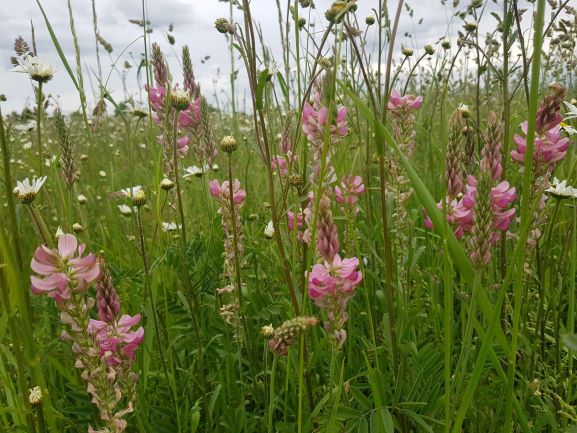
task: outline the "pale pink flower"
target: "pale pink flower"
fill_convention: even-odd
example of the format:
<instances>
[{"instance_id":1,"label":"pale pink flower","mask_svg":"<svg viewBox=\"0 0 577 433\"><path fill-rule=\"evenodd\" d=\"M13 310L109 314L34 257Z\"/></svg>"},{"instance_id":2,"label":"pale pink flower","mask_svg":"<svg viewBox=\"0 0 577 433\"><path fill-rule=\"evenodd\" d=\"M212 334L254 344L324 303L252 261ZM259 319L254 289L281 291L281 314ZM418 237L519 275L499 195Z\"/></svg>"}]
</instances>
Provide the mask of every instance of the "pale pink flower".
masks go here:
<instances>
[{"instance_id":1,"label":"pale pink flower","mask_svg":"<svg viewBox=\"0 0 577 433\"><path fill-rule=\"evenodd\" d=\"M533 156L533 162L538 165L543 166L553 166L565 157L569 144L569 137L561 138L561 128L558 124L549 130L545 130L542 135L536 135ZM526 136L528 128L528 123L526 121L521 124L521 129L525 137L515 133L514 141L518 148L511 151L511 156L514 161L523 164L525 159L526 145Z\"/></svg>"},{"instance_id":2,"label":"pale pink flower","mask_svg":"<svg viewBox=\"0 0 577 433\"><path fill-rule=\"evenodd\" d=\"M221 186L218 181L215 179L209 182L209 187L210 193L214 198L221 197L229 201L230 194L229 181L224 181ZM233 183L233 201L235 204L239 204L243 202L246 196L246 191L240 188L240 181L236 178Z\"/></svg>"},{"instance_id":3,"label":"pale pink flower","mask_svg":"<svg viewBox=\"0 0 577 433\"><path fill-rule=\"evenodd\" d=\"M184 127L197 128L201 121L201 97L192 100L188 108L179 112L179 126Z\"/></svg>"},{"instance_id":4,"label":"pale pink flower","mask_svg":"<svg viewBox=\"0 0 577 433\"><path fill-rule=\"evenodd\" d=\"M338 185L334 187L335 198L338 203L342 204L348 208L352 209L354 213L358 212L358 208L357 204L359 200L359 196L365 192L365 187L360 176L349 175L342 177L340 186Z\"/></svg>"},{"instance_id":5,"label":"pale pink flower","mask_svg":"<svg viewBox=\"0 0 577 433\"><path fill-rule=\"evenodd\" d=\"M423 102L423 97L421 96L407 95L401 96L394 88L391 92L388 103L387 108L392 111L409 109L414 110L418 110L421 106Z\"/></svg>"},{"instance_id":6,"label":"pale pink flower","mask_svg":"<svg viewBox=\"0 0 577 433\"><path fill-rule=\"evenodd\" d=\"M278 156L273 156L271 162L271 166L273 170L277 170L280 176L285 176L288 172L288 163L286 158L282 156L276 155Z\"/></svg>"},{"instance_id":7,"label":"pale pink flower","mask_svg":"<svg viewBox=\"0 0 577 433\"><path fill-rule=\"evenodd\" d=\"M304 104L302 116L302 128L309 141L317 143L323 143L325 132L329 119L329 111L327 107L321 107L317 110L308 103ZM331 124L329 133L331 140L335 140L348 134L348 128L346 124L346 118L347 110L345 106L338 109L336 114L333 119L333 123Z\"/></svg>"},{"instance_id":8,"label":"pale pink flower","mask_svg":"<svg viewBox=\"0 0 577 433\"><path fill-rule=\"evenodd\" d=\"M324 262L324 264L315 264L308 276L309 284L309 296L315 303L319 307L325 310L327 314L328 321L325 325L325 329L334 335L334 331L340 331L348 319L348 315L346 311L348 301L354 296L355 290L362 280L362 273L358 271L359 261L357 258L346 258L342 260L338 254L334 256L332 263Z\"/></svg>"},{"instance_id":9,"label":"pale pink flower","mask_svg":"<svg viewBox=\"0 0 577 433\"><path fill-rule=\"evenodd\" d=\"M118 365L122 363L123 357L133 361L136 351L142 342L144 337L144 328L140 327L134 331L131 329L140 322L140 314L132 316L126 314L121 316L118 321L111 323L103 321L91 319L88 326L88 330L90 334L94 335L99 346L99 355L106 358L108 364L112 366Z\"/></svg>"},{"instance_id":10,"label":"pale pink flower","mask_svg":"<svg viewBox=\"0 0 577 433\"><path fill-rule=\"evenodd\" d=\"M472 176L468 176L464 196L459 200L453 200L447 203L447 220L451 225L455 227L455 236L459 239L467 232L471 231L473 227L473 210L476 202L477 190L477 180ZM498 231L506 232L514 218L516 212L515 208L509 208L515 200L516 196L515 188L510 186L507 181L503 181L491 189L491 201L493 216L492 226L494 230L493 235L493 243L499 238ZM425 225L428 229L433 227L431 220L427 217L425 220ZM436 206L442 210L442 201Z\"/></svg>"},{"instance_id":11,"label":"pale pink flower","mask_svg":"<svg viewBox=\"0 0 577 433\"><path fill-rule=\"evenodd\" d=\"M58 238L58 249L50 249L43 245L37 248L31 263L31 269L40 276L31 275L31 291L36 294L46 294L60 304L61 302L70 298L71 290L85 291L89 283L99 278L100 270L96 257L93 253L83 257L85 244L79 246L76 237L71 234L63 234Z\"/></svg>"}]
</instances>

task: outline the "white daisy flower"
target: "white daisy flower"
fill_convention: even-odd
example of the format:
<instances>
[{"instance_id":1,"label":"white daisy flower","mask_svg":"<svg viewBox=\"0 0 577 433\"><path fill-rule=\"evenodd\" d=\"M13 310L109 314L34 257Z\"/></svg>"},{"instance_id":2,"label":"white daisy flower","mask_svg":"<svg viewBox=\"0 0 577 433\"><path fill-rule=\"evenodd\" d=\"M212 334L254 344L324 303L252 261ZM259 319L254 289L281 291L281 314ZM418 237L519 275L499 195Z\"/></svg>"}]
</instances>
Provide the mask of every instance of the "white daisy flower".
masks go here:
<instances>
[{"instance_id":1,"label":"white daisy flower","mask_svg":"<svg viewBox=\"0 0 577 433\"><path fill-rule=\"evenodd\" d=\"M33 130L36 126L36 122L31 120L24 123L19 123L12 126L15 129L22 132L28 132Z\"/></svg>"},{"instance_id":2,"label":"white daisy flower","mask_svg":"<svg viewBox=\"0 0 577 433\"><path fill-rule=\"evenodd\" d=\"M125 197L130 198L137 193L142 190L142 186L141 185L137 185L132 187L123 189L120 191L121 195Z\"/></svg>"},{"instance_id":3,"label":"white daisy flower","mask_svg":"<svg viewBox=\"0 0 577 433\"><path fill-rule=\"evenodd\" d=\"M184 168L185 174L182 176L185 178L193 176L200 177L204 174L205 170L202 168L195 166L190 166L192 167L188 167Z\"/></svg>"},{"instance_id":4,"label":"white daisy flower","mask_svg":"<svg viewBox=\"0 0 577 433\"><path fill-rule=\"evenodd\" d=\"M52 156L45 158L45 165L46 167L50 167L56 162L57 158L55 155L52 155Z\"/></svg>"},{"instance_id":5,"label":"white daisy flower","mask_svg":"<svg viewBox=\"0 0 577 433\"><path fill-rule=\"evenodd\" d=\"M180 230L183 227L179 224L177 224L173 222L162 222L162 228L164 232L168 232Z\"/></svg>"},{"instance_id":6,"label":"white daisy flower","mask_svg":"<svg viewBox=\"0 0 577 433\"><path fill-rule=\"evenodd\" d=\"M577 198L577 188L571 187L573 186L567 185L567 180L560 181L555 177L553 180L553 182L549 188L545 190L548 193L553 196L561 199L570 198Z\"/></svg>"},{"instance_id":7,"label":"white daisy flower","mask_svg":"<svg viewBox=\"0 0 577 433\"><path fill-rule=\"evenodd\" d=\"M118 205L118 208L120 212L123 216L131 216L132 214L132 209L130 206L123 204L122 205Z\"/></svg>"},{"instance_id":8,"label":"white daisy flower","mask_svg":"<svg viewBox=\"0 0 577 433\"><path fill-rule=\"evenodd\" d=\"M15 190L18 195L18 199L25 204L31 203L45 182L47 178L46 176L43 176L39 178L34 178L31 182L29 178L26 178L22 181L17 181L17 186Z\"/></svg>"},{"instance_id":9,"label":"white daisy flower","mask_svg":"<svg viewBox=\"0 0 577 433\"><path fill-rule=\"evenodd\" d=\"M134 115L136 117L143 118L147 116L148 116L148 111L145 107L136 104L134 105L130 103L126 103L125 106L124 112Z\"/></svg>"},{"instance_id":10,"label":"white daisy flower","mask_svg":"<svg viewBox=\"0 0 577 433\"><path fill-rule=\"evenodd\" d=\"M12 69L13 72L26 73L30 76L31 79L40 83L45 83L51 80L56 71L56 67L50 63L44 62L35 56L29 55L26 55L15 58L19 64Z\"/></svg>"}]
</instances>

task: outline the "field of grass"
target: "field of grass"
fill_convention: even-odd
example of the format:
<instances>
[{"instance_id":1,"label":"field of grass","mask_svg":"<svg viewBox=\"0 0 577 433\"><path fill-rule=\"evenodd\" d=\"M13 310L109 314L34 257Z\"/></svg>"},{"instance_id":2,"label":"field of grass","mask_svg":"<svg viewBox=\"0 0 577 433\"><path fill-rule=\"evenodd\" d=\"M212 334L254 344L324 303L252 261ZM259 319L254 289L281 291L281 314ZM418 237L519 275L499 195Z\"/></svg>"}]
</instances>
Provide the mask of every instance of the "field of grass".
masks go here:
<instances>
[{"instance_id":1,"label":"field of grass","mask_svg":"<svg viewBox=\"0 0 577 433\"><path fill-rule=\"evenodd\" d=\"M84 69L73 25L77 58L66 58L49 20L57 11L41 9L59 57L58 69L42 62L33 37L17 36L12 61L25 89L32 83L36 103L18 113L0 112L2 167L0 248L0 432L60 433L333 432L409 433L414 432L577 432L575 301L577 275L577 112L577 11L572 1L517 0L454 2L453 13L459 36L429 41L417 50L401 46L396 29L412 10L403 2L372 0L372 15L360 17L355 0L334 1L321 20L310 21L312 0L271 1L271 18L277 19L283 49L273 53L252 14L250 0L230 0L230 16L216 20L213 38L226 38L234 67L225 104L197 84L190 55L196 47L182 46L181 69L171 70L155 38L172 36L150 33L143 1L140 77L144 98L117 99L100 74ZM79 94L80 109L64 114L48 95L54 73L67 75ZM91 100L84 89L89 73L98 84L99 99ZM108 43L95 34L101 51ZM488 23L493 29L485 34L478 29Z\"/></svg>"}]
</instances>

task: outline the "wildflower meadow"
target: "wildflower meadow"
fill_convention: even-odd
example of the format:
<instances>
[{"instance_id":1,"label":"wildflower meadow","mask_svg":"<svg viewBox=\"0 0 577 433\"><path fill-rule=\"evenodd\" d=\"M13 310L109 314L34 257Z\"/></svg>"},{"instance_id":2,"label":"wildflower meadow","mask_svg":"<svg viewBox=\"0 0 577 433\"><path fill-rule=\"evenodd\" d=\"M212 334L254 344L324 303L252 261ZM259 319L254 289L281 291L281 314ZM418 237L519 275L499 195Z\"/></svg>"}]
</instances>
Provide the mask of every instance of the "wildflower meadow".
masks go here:
<instances>
[{"instance_id":1,"label":"wildflower meadow","mask_svg":"<svg viewBox=\"0 0 577 433\"><path fill-rule=\"evenodd\" d=\"M6 109L14 92L0 79L1 222L0 227L0 432L54 433L337 432L405 433L577 432L577 338L576 327L577 235L577 3L572 0L188 0L125 0L141 14L121 24L139 35L122 46L108 42L101 0L27 0L39 16L0 43L11 55L0 59L23 99L16 109ZM186 45L178 39L196 28L160 24L161 17L148 9L158 2L162 7L217 8L206 36ZM220 45L226 64L211 65L210 41ZM73 98L72 107L57 95L56 80L62 80ZM444 17L441 24L421 31L436 12ZM202 64L211 67L213 88ZM78 9L86 9L90 19L79 18Z\"/></svg>"}]
</instances>

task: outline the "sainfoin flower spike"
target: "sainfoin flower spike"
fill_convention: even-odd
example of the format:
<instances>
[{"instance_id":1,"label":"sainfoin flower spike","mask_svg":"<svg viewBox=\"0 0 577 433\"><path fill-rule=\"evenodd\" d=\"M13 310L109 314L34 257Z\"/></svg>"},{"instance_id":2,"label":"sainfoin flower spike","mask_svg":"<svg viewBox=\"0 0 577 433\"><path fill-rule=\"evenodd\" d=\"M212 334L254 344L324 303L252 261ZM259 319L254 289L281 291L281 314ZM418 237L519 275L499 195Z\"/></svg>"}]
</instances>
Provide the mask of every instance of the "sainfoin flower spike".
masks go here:
<instances>
[{"instance_id":1,"label":"sainfoin flower spike","mask_svg":"<svg viewBox=\"0 0 577 433\"><path fill-rule=\"evenodd\" d=\"M314 317L296 317L296 318L286 321L279 327L273 330L273 335L268 343L269 347L275 355L282 356L286 355L290 346L310 327L314 326L318 323L318 319Z\"/></svg>"},{"instance_id":2,"label":"sainfoin flower spike","mask_svg":"<svg viewBox=\"0 0 577 433\"><path fill-rule=\"evenodd\" d=\"M565 88L558 83L554 83L550 86L551 94L545 97L537 113L534 148L532 157L537 176L541 176L552 171L559 161L565 157L569 144L569 138L561 136L562 130L560 124L563 118L559 112L561 104L565 95ZM528 122L526 121L521 124L521 128L523 135L515 134L514 139L517 148L511 151L511 156L514 161L520 164L524 164L526 149L526 137L528 129Z\"/></svg>"},{"instance_id":3,"label":"sainfoin flower spike","mask_svg":"<svg viewBox=\"0 0 577 433\"><path fill-rule=\"evenodd\" d=\"M87 391L91 396L91 400L99 410L103 428L99 430L89 427L88 431L97 433L101 432L120 433L126 429L128 423L123 418L133 410L138 376L130 371L132 367L136 351L142 342L144 335L144 328L132 329L139 323L140 315L133 316L123 315L119 318L121 307L119 298L113 285L111 276L103 262L99 262L94 254L83 255L86 246L79 245L75 235L63 233L58 238L58 248L51 249L43 245L37 249L31 263L31 268L37 275L31 275L31 289L34 294L45 294L55 299L60 312L60 318L64 328L62 335L63 339L72 342L72 350L76 358L75 366L82 370L82 377L87 384ZM96 282L96 299L99 321L89 316L95 301L87 296L87 289L92 282Z\"/></svg>"},{"instance_id":4,"label":"sainfoin flower spike","mask_svg":"<svg viewBox=\"0 0 577 433\"><path fill-rule=\"evenodd\" d=\"M339 346L343 344L346 338L346 333L343 328L348 319L347 308L348 301L354 296L356 287L362 282L362 273L358 270L359 262L358 258L348 258L342 259L338 254L334 256L332 263L326 262L314 265L308 276L309 288L309 297L314 301L317 306L326 311L328 321L324 324L325 328L335 339Z\"/></svg>"},{"instance_id":5,"label":"sainfoin flower spike","mask_svg":"<svg viewBox=\"0 0 577 433\"><path fill-rule=\"evenodd\" d=\"M334 192L336 201L351 213L355 214L359 211L358 205L359 197L366 191L361 176L350 175L342 177L340 185L335 185Z\"/></svg>"}]
</instances>

